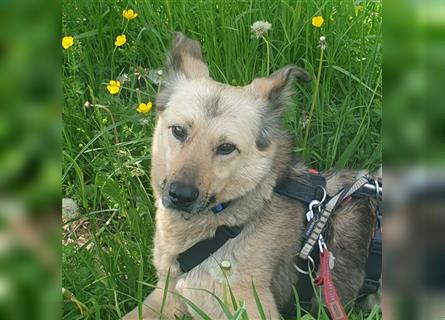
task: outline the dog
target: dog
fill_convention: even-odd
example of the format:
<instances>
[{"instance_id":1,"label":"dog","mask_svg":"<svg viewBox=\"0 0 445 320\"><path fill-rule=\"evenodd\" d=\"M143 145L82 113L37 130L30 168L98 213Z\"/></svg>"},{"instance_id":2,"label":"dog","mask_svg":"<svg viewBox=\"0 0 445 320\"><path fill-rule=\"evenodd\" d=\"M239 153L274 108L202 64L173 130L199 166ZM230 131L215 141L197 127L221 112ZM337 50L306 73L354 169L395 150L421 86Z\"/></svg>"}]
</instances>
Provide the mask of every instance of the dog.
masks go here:
<instances>
[{"instance_id":1,"label":"dog","mask_svg":"<svg viewBox=\"0 0 445 320\"><path fill-rule=\"evenodd\" d=\"M274 188L281 177L303 177L308 168L293 155L293 141L281 125L280 115L293 92L293 80L310 81L311 76L304 70L291 64L266 77L254 79L249 85L237 87L217 82L210 78L208 68L203 59L199 42L176 32L167 62L166 79L156 99L157 122L153 137L151 181L157 207L153 257L158 277L156 289L143 301L142 310L135 309L123 319L137 319L141 311L144 319L158 319L162 308L162 317L169 319L182 315L197 316L196 311L184 302L188 299L214 319L225 319L222 308L209 292L222 298L228 283L237 301L244 301L250 319L261 319L252 288L253 283L267 318L278 319L294 300L293 288L299 276L294 265L296 255L301 247L307 208L301 203L275 193ZM376 221L373 202L368 199L358 199L339 209L330 220L330 232L326 242L329 249L336 257L332 276L343 305L353 301L363 283L368 252ZM228 241L208 258L188 272L181 271L177 256L202 240L213 237L218 227L244 225L240 234ZM327 194L334 195L346 185L353 182L361 173L352 171L330 171L322 173L326 180ZM220 203L231 203L217 215L210 209ZM223 260L230 267L226 273L221 267ZM168 289L164 298L164 289L167 284Z\"/></svg>"}]
</instances>

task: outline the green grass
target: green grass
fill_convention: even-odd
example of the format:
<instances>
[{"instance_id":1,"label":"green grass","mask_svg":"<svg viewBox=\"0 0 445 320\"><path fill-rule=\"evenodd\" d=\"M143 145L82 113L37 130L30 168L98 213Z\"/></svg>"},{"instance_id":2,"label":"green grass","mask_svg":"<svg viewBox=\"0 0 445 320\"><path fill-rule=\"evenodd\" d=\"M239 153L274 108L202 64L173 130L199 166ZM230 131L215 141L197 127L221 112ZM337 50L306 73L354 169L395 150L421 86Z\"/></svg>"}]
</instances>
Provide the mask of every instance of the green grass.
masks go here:
<instances>
[{"instance_id":1,"label":"green grass","mask_svg":"<svg viewBox=\"0 0 445 320\"><path fill-rule=\"evenodd\" d=\"M75 45L63 52L63 86L64 94L63 123L63 196L75 199L81 208L81 215L65 225L65 235L75 241L63 245L63 286L74 296L63 303L64 319L116 319L137 305L152 289L148 284L155 284L155 271L151 264L151 250L155 211L150 186L150 149L155 113L139 114L134 110L139 103L154 100L158 87L148 79L148 72L162 68L173 31L180 31L200 40L212 76L217 80L236 85L248 84L256 77L268 74L267 64L272 71L288 64L297 64L316 77L320 60L319 36L324 35L328 42L322 61L319 92L314 100L316 81L309 85L296 85L298 93L284 114L283 121L296 140L296 152L300 152L311 166L318 169L334 168L361 168L376 169L381 162L381 145L380 133L382 109L381 88L381 3L368 1L357 15L354 0L254 1L87 1L64 1L62 24L62 34L75 36ZM257 20L267 20L273 24L265 38L270 44L269 60L265 40L251 38L250 25ZM129 75L119 95L110 95L105 88L108 81L124 75ZM128 5L140 15L127 24L120 14ZM115 50L114 40L124 29L128 43ZM326 21L320 29L311 26L311 17L321 14ZM314 111L309 122L307 117L314 101ZM357 319L366 319L365 315L359 313L352 315ZM92 103L96 107L84 108L85 101ZM379 319L378 312L369 319ZM80 225L76 232L68 232ZM322 313L319 319L328 319ZM309 136L305 144L306 129ZM74 298L82 305L72 302Z\"/></svg>"}]
</instances>

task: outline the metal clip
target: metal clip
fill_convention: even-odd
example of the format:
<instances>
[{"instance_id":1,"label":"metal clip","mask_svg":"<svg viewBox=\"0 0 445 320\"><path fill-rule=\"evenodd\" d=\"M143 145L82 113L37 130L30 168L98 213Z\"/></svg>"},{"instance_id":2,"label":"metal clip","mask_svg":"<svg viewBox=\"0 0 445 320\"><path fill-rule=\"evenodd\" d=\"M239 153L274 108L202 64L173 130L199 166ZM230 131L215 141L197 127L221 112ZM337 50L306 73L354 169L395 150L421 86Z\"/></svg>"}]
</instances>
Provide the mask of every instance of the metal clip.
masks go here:
<instances>
[{"instance_id":1,"label":"metal clip","mask_svg":"<svg viewBox=\"0 0 445 320\"><path fill-rule=\"evenodd\" d=\"M323 253L324 249L327 249L326 243L325 243L322 235L320 234L318 241L318 242L320 253Z\"/></svg>"},{"instance_id":2,"label":"metal clip","mask_svg":"<svg viewBox=\"0 0 445 320\"><path fill-rule=\"evenodd\" d=\"M314 216L314 214L312 210L308 210L310 211L306 212L306 218L308 222L312 220Z\"/></svg>"},{"instance_id":3,"label":"metal clip","mask_svg":"<svg viewBox=\"0 0 445 320\"><path fill-rule=\"evenodd\" d=\"M377 199L380 199L382 195L382 189L379 185L379 183L377 179L374 179L374 181L376 189L376 193Z\"/></svg>"},{"instance_id":4,"label":"metal clip","mask_svg":"<svg viewBox=\"0 0 445 320\"><path fill-rule=\"evenodd\" d=\"M314 207L317 208L320 206L321 202L317 200L314 200L310 202L309 207L309 211L313 212Z\"/></svg>"},{"instance_id":5,"label":"metal clip","mask_svg":"<svg viewBox=\"0 0 445 320\"><path fill-rule=\"evenodd\" d=\"M299 273L303 274L308 275L310 271L310 269L309 267L307 271L306 271L302 269L295 263L294 262L294 267ZM312 263L312 267L315 267L315 263L312 257L310 256L308 256L308 261Z\"/></svg>"},{"instance_id":6,"label":"metal clip","mask_svg":"<svg viewBox=\"0 0 445 320\"><path fill-rule=\"evenodd\" d=\"M306 213L306 218L308 222L314 219L314 209L318 209L321 214L321 210L322 212L321 206L325 200L327 195L326 189L318 185L318 187L322 189L323 193L322 199L320 200L312 200L309 204L308 209L309 209Z\"/></svg>"},{"instance_id":7,"label":"metal clip","mask_svg":"<svg viewBox=\"0 0 445 320\"><path fill-rule=\"evenodd\" d=\"M378 179L374 179L373 177L367 175L367 176L364 177L368 180L369 183L366 183L363 187L369 190L377 192L376 193L376 198L379 199L382 197L382 193L383 189L380 185Z\"/></svg>"},{"instance_id":8,"label":"metal clip","mask_svg":"<svg viewBox=\"0 0 445 320\"><path fill-rule=\"evenodd\" d=\"M317 188L319 188L323 191L323 195L321 200L319 200L319 205L323 204L326 199L327 195L327 193L326 189L322 186L317 186Z\"/></svg>"}]
</instances>

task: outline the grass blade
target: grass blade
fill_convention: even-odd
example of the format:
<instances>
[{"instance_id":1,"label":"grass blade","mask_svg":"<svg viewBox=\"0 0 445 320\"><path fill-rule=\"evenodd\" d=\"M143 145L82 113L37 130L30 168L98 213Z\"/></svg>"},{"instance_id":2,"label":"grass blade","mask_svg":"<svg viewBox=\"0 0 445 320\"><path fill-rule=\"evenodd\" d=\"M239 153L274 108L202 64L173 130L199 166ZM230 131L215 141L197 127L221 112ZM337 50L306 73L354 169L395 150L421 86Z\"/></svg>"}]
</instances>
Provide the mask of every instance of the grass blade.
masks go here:
<instances>
[{"instance_id":1,"label":"grass blade","mask_svg":"<svg viewBox=\"0 0 445 320\"><path fill-rule=\"evenodd\" d=\"M242 304L235 314L234 315L232 319L235 320L243 319L247 314L246 311L245 305L243 302Z\"/></svg>"},{"instance_id":2,"label":"grass blade","mask_svg":"<svg viewBox=\"0 0 445 320\"><path fill-rule=\"evenodd\" d=\"M201 309L190 300L187 298L179 294L175 293L174 294L178 296L189 306L203 319L206 320L212 320L210 316L208 315Z\"/></svg>"},{"instance_id":3,"label":"grass blade","mask_svg":"<svg viewBox=\"0 0 445 320\"><path fill-rule=\"evenodd\" d=\"M366 320L370 320L379 319L380 317L380 306L378 305L374 305L370 313L366 319Z\"/></svg>"},{"instance_id":4,"label":"grass blade","mask_svg":"<svg viewBox=\"0 0 445 320\"><path fill-rule=\"evenodd\" d=\"M210 291L206 289L194 288L192 289L205 292L214 297L216 301L217 301L224 313L227 318L227 319L231 319L233 316L228 307L219 297Z\"/></svg>"},{"instance_id":5,"label":"grass blade","mask_svg":"<svg viewBox=\"0 0 445 320\"><path fill-rule=\"evenodd\" d=\"M254 282L252 279L252 286L254 298L256 303L259 314L262 320L266 320L266 316L264 310L257 292L256 288L254 284Z\"/></svg>"},{"instance_id":6,"label":"grass blade","mask_svg":"<svg viewBox=\"0 0 445 320\"><path fill-rule=\"evenodd\" d=\"M382 95L377 92L363 82L357 77L350 72L341 67L334 65L332 65L331 68L340 72L348 76L352 79L359 83L363 86L368 90L376 95L381 98L382 98Z\"/></svg>"},{"instance_id":7,"label":"grass blade","mask_svg":"<svg viewBox=\"0 0 445 320\"><path fill-rule=\"evenodd\" d=\"M163 297L160 309L160 318L164 317L163 316L163 313L165 306L167 302L167 297L170 281L170 270L169 268L167 275L164 286Z\"/></svg>"},{"instance_id":8,"label":"grass blade","mask_svg":"<svg viewBox=\"0 0 445 320\"><path fill-rule=\"evenodd\" d=\"M141 260L139 270L138 280L139 280L137 284L137 289L138 307L138 311L139 319L142 319L142 298L143 300L142 293L142 285L141 281L143 281L144 262L142 258ZM139 249L141 252L140 248Z\"/></svg>"}]
</instances>

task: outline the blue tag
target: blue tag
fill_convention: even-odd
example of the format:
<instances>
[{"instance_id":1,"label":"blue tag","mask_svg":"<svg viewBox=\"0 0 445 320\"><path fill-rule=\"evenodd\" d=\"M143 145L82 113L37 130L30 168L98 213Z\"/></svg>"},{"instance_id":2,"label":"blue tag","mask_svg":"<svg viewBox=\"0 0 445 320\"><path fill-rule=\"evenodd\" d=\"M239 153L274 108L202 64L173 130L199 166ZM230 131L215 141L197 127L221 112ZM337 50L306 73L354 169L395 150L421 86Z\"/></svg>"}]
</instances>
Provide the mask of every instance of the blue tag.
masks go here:
<instances>
[{"instance_id":1,"label":"blue tag","mask_svg":"<svg viewBox=\"0 0 445 320\"><path fill-rule=\"evenodd\" d=\"M224 210L225 209L224 205L220 203L221 204L218 204L214 207L211 209L214 213L218 213Z\"/></svg>"}]
</instances>

